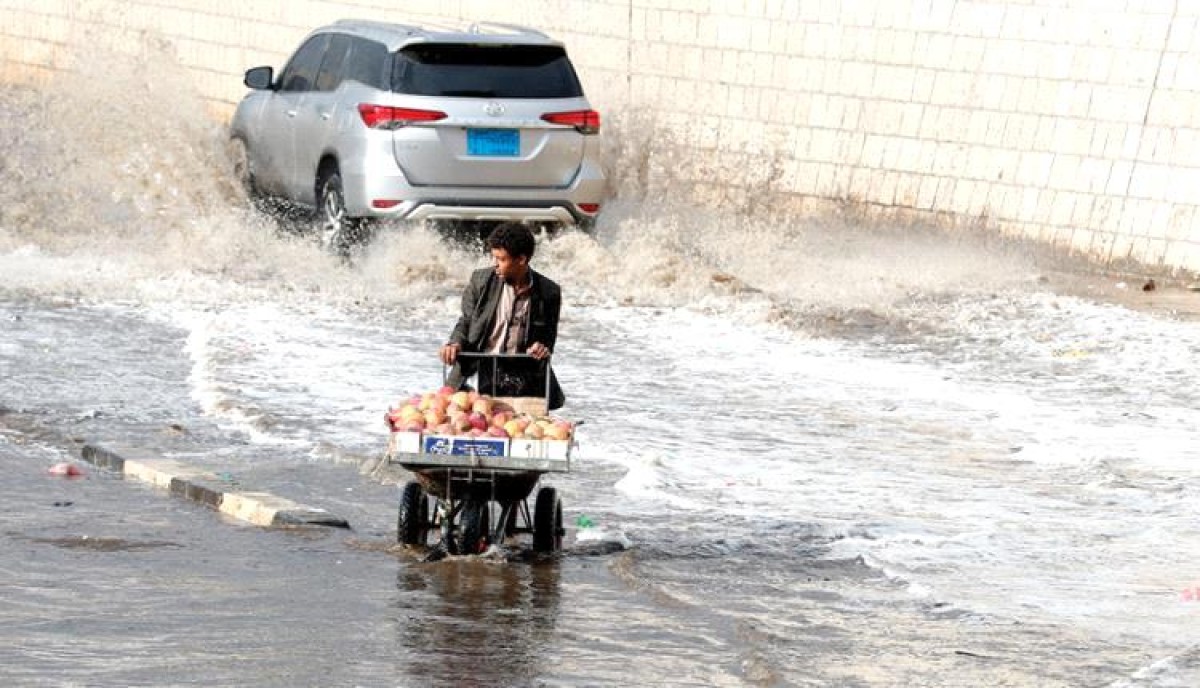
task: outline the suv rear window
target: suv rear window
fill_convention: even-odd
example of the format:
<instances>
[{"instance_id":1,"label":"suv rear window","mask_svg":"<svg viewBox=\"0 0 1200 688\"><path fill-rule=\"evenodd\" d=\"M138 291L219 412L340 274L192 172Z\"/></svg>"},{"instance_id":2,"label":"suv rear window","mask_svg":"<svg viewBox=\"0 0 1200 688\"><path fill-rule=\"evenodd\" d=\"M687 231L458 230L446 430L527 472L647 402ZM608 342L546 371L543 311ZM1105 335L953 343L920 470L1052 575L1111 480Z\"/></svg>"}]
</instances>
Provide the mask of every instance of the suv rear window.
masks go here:
<instances>
[{"instance_id":1,"label":"suv rear window","mask_svg":"<svg viewBox=\"0 0 1200 688\"><path fill-rule=\"evenodd\" d=\"M476 45L469 44L422 44L408 47L396 53L393 74L393 90L404 94L452 97L519 98L537 99L581 97L582 89L563 48L555 46Z\"/></svg>"}]
</instances>

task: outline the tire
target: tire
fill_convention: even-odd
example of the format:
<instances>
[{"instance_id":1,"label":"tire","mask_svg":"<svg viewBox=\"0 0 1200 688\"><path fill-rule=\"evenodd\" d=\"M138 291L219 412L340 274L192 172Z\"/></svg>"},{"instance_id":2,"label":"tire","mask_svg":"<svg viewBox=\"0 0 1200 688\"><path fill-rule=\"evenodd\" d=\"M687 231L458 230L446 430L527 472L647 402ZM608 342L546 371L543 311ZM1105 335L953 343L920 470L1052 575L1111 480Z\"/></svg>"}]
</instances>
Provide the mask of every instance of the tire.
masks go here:
<instances>
[{"instance_id":1,"label":"tire","mask_svg":"<svg viewBox=\"0 0 1200 688\"><path fill-rule=\"evenodd\" d=\"M487 238L498 223L489 221L459 220L432 220L427 222L430 229L451 244L470 250L481 249L485 247Z\"/></svg>"},{"instance_id":2,"label":"tire","mask_svg":"<svg viewBox=\"0 0 1200 688\"><path fill-rule=\"evenodd\" d=\"M230 138L228 145L228 152L231 176L236 192L242 195L246 201L257 207L261 200L261 195L256 188L253 171L245 141L240 138Z\"/></svg>"},{"instance_id":3,"label":"tire","mask_svg":"<svg viewBox=\"0 0 1200 688\"><path fill-rule=\"evenodd\" d=\"M397 534L397 542L406 545L426 545L428 522L428 501L420 484L416 482L409 482L404 487L400 501L398 517Z\"/></svg>"},{"instance_id":4,"label":"tire","mask_svg":"<svg viewBox=\"0 0 1200 688\"><path fill-rule=\"evenodd\" d=\"M507 538L513 537L516 533L518 518L518 512L523 502L512 502L509 510L507 522L504 529L504 537Z\"/></svg>"},{"instance_id":5,"label":"tire","mask_svg":"<svg viewBox=\"0 0 1200 688\"><path fill-rule=\"evenodd\" d=\"M544 487L539 489L535 502L533 532L533 548L535 552L544 553L552 553L560 551L562 547L563 524L562 505L554 487Z\"/></svg>"},{"instance_id":6,"label":"tire","mask_svg":"<svg viewBox=\"0 0 1200 688\"><path fill-rule=\"evenodd\" d=\"M460 529L461 535L458 545L458 554L479 554L487 548L489 539L490 511L488 502L480 500L470 499L464 503L460 520Z\"/></svg>"},{"instance_id":7,"label":"tire","mask_svg":"<svg viewBox=\"0 0 1200 688\"><path fill-rule=\"evenodd\" d=\"M344 187L338 168L334 167L323 171L317 183L317 221L318 237L323 248L332 253L345 257L356 247L367 243L370 238L370 221L366 218L350 218L346 214Z\"/></svg>"}]
</instances>

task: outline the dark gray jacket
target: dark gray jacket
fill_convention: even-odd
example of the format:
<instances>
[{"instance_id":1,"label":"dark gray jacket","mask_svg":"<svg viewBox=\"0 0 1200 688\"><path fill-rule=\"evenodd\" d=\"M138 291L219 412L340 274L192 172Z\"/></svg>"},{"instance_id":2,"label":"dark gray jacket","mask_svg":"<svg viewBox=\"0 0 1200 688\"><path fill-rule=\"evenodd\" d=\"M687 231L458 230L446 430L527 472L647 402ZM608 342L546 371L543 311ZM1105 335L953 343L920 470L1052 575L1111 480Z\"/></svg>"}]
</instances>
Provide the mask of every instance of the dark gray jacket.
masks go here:
<instances>
[{"instance_id":1,"label":"dark gray jacket","mask_svg":"<svg viewBox=\"0 0 1200 688\"><path fill-rule=\"evenodd\" d=\"M482 268L473 272L462 296L461 314L447 342L459 345L461 351L477 353L485 349L488 337L494 326L503 284L492 268ZM561 288L554 281L531 269L532 290L530 296L529 322L519 349L522 353L534 342L540 342L553 352L555 347L561 307ZM478 370L479 360L471 358L463 358L456 363L447 381L448 385L458 388ZM555 375L551 372L551 394L549 408L562 407L565 397Z\"/></svg>"}]
</instances>

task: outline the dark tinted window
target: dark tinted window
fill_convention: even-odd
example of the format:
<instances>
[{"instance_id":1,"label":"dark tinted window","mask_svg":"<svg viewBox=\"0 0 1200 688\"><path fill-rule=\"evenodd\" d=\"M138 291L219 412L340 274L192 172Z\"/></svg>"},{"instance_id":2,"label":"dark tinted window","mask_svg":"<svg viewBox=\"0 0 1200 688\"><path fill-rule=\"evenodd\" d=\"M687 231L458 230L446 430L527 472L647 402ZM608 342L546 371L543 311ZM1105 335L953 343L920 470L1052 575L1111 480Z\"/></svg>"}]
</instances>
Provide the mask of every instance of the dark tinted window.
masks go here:
<instances>
[{"instance_id":1,"label":"dark tinted window","mask_svg":"<svg viewBox=\"0 0 1200 688\"><path fill-rule=\"evenodd\" d=\"M323 34L314 37L304 43L294 55L280 77L280 90L287 91L301 91L312 90L327 40L327 35Z\"/></svg>"},{"instance_id":2,"label":"dark tinted window","mask_svg":"<svg viewBox=\"0 0 1200 688\"><path fill-rule=\"evenodd\" d=\"M582 96L581 87L564 50L556 46L475 45L456 44L422 44L408 47L397 53L393 75L393 91L417 95L507 98L561 98Z\"/></svg>"},{"instance_id":3,"label":"dark tinted window","mask_svg":"<svg viewBox=\"0 0 1200 688\"><path fill-rule=\"evenodd\" d=\"M389 55L386 48L383 44L360 38L351 38L352 45L343 70L345 80L357 80L366 85L383 90L388 90L388 73L390 65Z\"/></svg>"},{"instance_id":4,"label":"dark tinted window","mask_svg":"<svg viewBox=\"0 0 1200 688\"><path fill-rule=\"evenodd\" d=\"M342 34L332 34L329 39L316 80L315 90L322 91L330 91L335 90L342 80L344 61L350 48L351 42L350 37Z\"/></svg>"}]
</instances>

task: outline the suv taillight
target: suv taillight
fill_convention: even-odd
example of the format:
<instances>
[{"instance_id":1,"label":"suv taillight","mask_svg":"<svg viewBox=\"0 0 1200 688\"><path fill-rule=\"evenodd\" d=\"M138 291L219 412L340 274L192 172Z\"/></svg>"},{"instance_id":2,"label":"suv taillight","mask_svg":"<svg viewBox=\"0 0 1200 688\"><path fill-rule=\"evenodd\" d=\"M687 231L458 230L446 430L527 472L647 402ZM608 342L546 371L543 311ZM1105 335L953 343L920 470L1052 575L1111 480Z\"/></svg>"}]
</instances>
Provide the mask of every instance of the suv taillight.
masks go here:
<instances>
[{"instance_id":1,"label":"suv taillight","mask_svg":"<svg viewBox=\"0 0 1200 688\"><path fill-rule=\"evenodd\" d=\"M363 121L368 128L383 129L395 129L417 122L427 122L440 120L447 117L446 113L439 111L425 110L387 106L363 103L358 105L358 110Z\"/></svg>"},{"instance_id":2,"label":"suv taillight","mask_svg":"<svg viewBox=\"0 0 1200 688\"><path fill-rule=\"evenodd\" d=\"M573 126L581 133L586 135L597 134L600 129L600 113L593 109L542 114L542 120L555 124Z\"/></svg>"}]
</instances>

